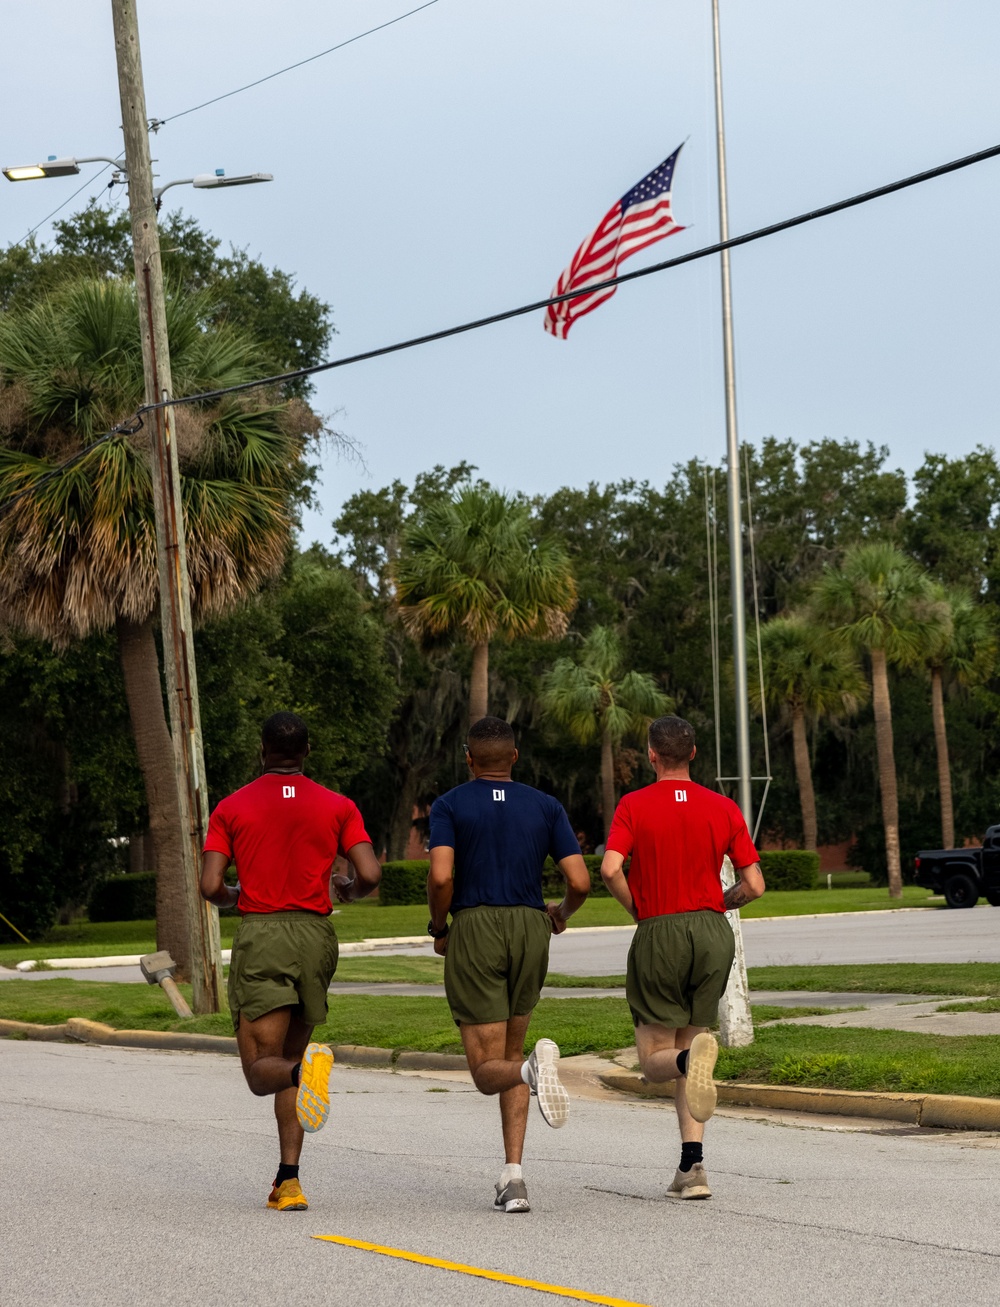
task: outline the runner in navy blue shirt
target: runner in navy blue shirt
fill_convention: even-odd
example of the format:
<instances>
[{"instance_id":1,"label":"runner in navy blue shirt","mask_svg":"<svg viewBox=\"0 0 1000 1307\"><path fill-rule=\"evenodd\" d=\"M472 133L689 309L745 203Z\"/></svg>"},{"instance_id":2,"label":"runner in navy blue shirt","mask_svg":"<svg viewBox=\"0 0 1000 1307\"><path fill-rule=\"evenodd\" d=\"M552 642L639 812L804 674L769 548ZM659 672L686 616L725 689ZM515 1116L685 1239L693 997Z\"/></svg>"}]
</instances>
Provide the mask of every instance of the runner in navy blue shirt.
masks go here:
<instances>
[{"instance_id":1,"label":"runner in navy blue shirt","mask_svg":"<svg viewBox=\"0 0 1000 1307\"><path fill-rule=\"evenodd\" d=\"M435 951L445 956L445 989L476 1086L485 1095L499 1094L506 1160L496 1191L495 1209L510 1212L530 1211L521 1166L530 1095L536 1095L544 1119L553 1127L565 1125L570 1100L558 1077L559 1049L552 1040L539 1039L528 1061L523 1060L525 1036L547 972L550 937L565 930L568 917L587 899L590 878L565 811L556 800L510 778L518 755L511 726L500 718L483 717L470 728L465 754L474 779L442 796L432 806L430 819L429 932L435 939ZM549 855L559 867L568 885L562 903L544 903L541 872Z\"/></svg>"}]
</instances>

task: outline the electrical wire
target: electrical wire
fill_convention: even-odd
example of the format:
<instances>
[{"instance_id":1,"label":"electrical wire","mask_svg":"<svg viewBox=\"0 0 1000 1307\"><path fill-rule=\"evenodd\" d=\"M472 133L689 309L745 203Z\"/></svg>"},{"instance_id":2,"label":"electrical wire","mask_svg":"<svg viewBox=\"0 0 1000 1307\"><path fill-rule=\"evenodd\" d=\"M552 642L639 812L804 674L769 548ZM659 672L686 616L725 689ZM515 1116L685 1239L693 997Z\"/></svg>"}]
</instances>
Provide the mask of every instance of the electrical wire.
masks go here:
<instances>
[{"instance_id":1,"label":"electrical wire","mask_svg":"<svg viewBox=\"0 0 1000 1307\"><path fill-rule=\"evenodd\" d=\"M11 249L22 245L46 223L63 209L84 190L88 188L97 178L103 175L111 165L106 164L89 178L55 209L28 231L19 241L15 242Z\"/></svg>"},{"instance_id":2,"label":"electrical wire","mask_svg":"<svg viewBox=\"0 0 1000 1307\"><path fill-rule=\"evenodd\" d=\"M559 303L649 276L720 253L724 249L736 248L993 158L1000 155L1000 144L886 185L665 261L588 286L585 291L577 290L539 300L464 323L338 359L230 386L139 406L133 418L140 423L144 414L165 408L204 402L262 387L272 387L466 333L532 313ZM122 433L123 423L86 447L65 464L51 470L53 475L75 463L104 441ZM14 499L0 501L0 517L8 510ZM17 500L26 492L18 492Z\"/></svg>"},{"instance_id":3,"label":"electrical wire","mask_svg":"<svg viewBox=\"0 0 1000 1307\"><path fill-rule=\"evenodd\" d=\"M578 289L542 299L464 323L349 356L233 386L172 399L140 408L137 412L142 413L158 408L200 402L259 387L279 385L473 331L545 309L550 306L653 275L720 253L724 250L746 245L787 230L856 206L1000 155L1000 144L990 148L846 199L696 250L689 253L587 286L585 291Z\"/></svg>"},{"instance_id":4,"label":"electrical wire","mask_svg":"<svg viewBox=\"0 0 1000 1307\"><path fill-rule=\"evenodd\" d=\"M235 89L167 117L150 119L149 127L155 133L165 124L253 88L288 72L306 65L362 39L398 23L438 2L438 0L426 0L426 2L407 12L358 34L320 52Z\"/></svg>"}]
</instances>

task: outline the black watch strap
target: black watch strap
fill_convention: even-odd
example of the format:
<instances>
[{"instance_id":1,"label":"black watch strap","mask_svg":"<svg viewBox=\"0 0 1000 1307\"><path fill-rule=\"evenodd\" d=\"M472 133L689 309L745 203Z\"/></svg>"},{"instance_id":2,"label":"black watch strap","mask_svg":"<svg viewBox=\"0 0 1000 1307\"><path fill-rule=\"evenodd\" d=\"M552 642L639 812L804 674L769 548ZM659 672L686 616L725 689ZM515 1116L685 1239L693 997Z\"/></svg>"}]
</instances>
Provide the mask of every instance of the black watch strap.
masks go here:
<instances>
[{"instance_id":1,"label":"black watch strap","mask_svg":"<svg viewBox=\"0 0 1000 1307\"><path fill-rule=\"evenodd\" d=\"M450 927L448 923L440 930L434 930L433 922L429 922L427 931L428 935L434 939L442 939L449 933Z\"/></svg>"}]
</instances>

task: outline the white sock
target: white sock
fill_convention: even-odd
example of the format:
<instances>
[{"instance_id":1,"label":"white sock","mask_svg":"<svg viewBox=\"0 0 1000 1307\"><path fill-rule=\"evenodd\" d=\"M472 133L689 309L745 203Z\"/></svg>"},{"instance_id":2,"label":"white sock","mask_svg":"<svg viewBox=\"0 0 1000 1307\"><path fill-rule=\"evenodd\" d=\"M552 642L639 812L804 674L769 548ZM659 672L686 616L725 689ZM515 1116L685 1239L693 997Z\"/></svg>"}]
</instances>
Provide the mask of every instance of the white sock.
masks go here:
<instances>
[{"instance_id":1,"label":"white sock","mask_svg":"<svg viewBox=\"0 0 1000 1307\"><path fill-rule=\"evenodd\" d=\"M524 1083L530 1085L529 1068L529 1064L526 1060L522 1065L520 1075L521 1073L521 1078Z\"/></svg>"},{"instance_id":2,"label":"white sock","mask_svg":"<svg viewBox=\"0 0 1000 1307\"><path fill-rule=\"evenodd\" d=\"M513 1180L523 1180L522 1168L520 1164L515 1164L507 1163L503 1168L500 1175L499 1184L502 1189Z\"/></svg>"}]
</instances>

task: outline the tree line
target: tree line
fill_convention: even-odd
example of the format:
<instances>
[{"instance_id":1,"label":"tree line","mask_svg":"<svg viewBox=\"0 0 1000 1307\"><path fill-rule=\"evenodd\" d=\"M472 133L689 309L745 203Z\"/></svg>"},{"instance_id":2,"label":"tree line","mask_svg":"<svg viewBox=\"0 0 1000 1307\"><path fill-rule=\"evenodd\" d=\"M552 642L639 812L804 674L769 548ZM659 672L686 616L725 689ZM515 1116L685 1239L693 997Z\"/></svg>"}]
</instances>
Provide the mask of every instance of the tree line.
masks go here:
<instances>
[{"instance_id":1,"label":"tree line","mask_svg":"<svg viewBox=\"0 0 1000 1307\"><path fill-rule=\"evenodd\" d=\"M688 716L700 735L694 778L715 785L717 726L725 775L734 742L725 664L717 710L712 662L712 593L728 594L726 541L712 533L712 469L679 462L668 481L566 487L536 498L486 484L468 462L351 496L322 544L302 550L295 533L324 446L336 438L302 387L188 410L178 424L208 773L212 802L255 776L259 720L281 706L301 713L313 729L312 775L358 800L378 848L401 857L435 794L465 778L460 743L470 720L488 710L510 719L519 735L520 777L559 796L588 845L601 844L618 795L651 779L642 748L646 722L667 709ZM55 247L19 247L0 254L0 498L32 489L0 522L0 719L17 747L0 760L0 910L29 934L83 903L95 879L126 866L157 869L158 927L173 945L184 920L171 841L178 837L164 770L171 765L158 663L151 497L142 433L106 443L62 477L43 482L46 471L134 409L141 396L141 363L125 220L93 208L59 226ZM1000 469L986 448L959 459L930 453L909 483L882 448L834 437L804 445L772 438L746 450L761 638L751 642L751 685L761 659L764 693L756 692L755 774L762 774L765 709L774 780L762 822L768 839L798 846L853 841L851 859L897 892L917 848L979 837L997 813L996 524ZM179 387L204 390L321 358L332 330L329 308L239 250L227 255L189 219L171 219L170 335ZM730 644L726 610L719 614L721 648Z\"/></svg>"}]
</instances>

